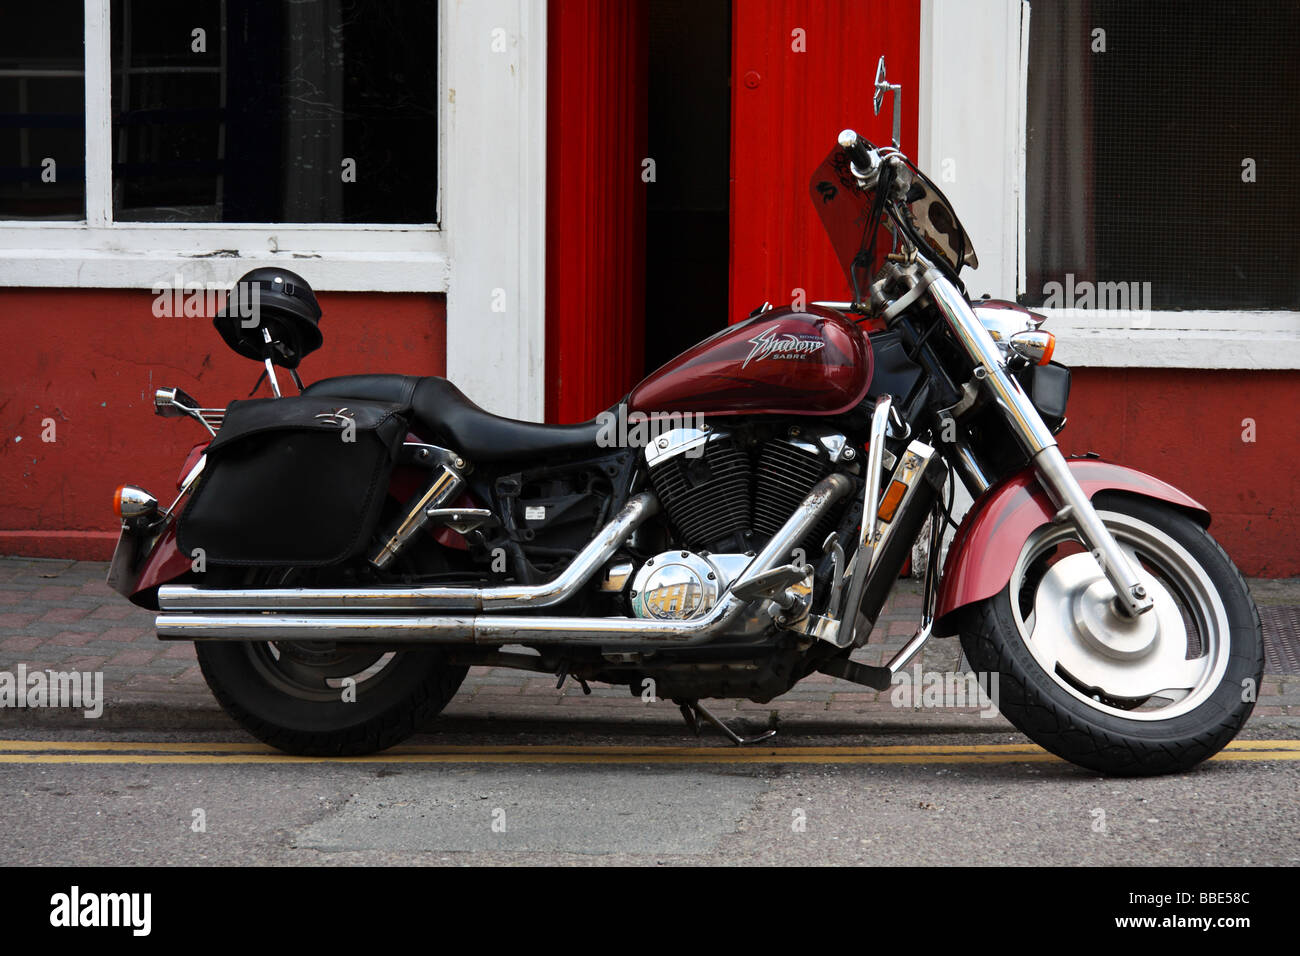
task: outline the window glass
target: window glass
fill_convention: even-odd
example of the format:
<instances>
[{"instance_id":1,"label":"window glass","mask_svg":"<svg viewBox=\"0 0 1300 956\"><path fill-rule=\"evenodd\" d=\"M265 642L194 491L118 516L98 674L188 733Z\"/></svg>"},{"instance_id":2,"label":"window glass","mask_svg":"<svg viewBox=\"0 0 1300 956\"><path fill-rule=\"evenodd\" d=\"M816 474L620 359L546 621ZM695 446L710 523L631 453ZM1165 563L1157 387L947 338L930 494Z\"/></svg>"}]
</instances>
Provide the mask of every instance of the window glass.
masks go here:
<instances>
[{"instance_id":1,"label":"window glass","mask_svg":"<svg viewBox=\"0 0 1300 956\"><path fill-rule=\"evenodd\" d=\"M1178 2L1174 0L1031 0L1026 173L1027 301L1036 304L1167 309L1300 309L1300 127L1297 123L1300 83L1294 52L1300 48L1300 4L1244 0L1232 4Z\"/></svg>"},{"instance_id":2,"label":"window glass","mask_svg":"<svg viewBox=\"0 0 1300 956\"><path fill-rule=\"evenodd\" d=\"M113 215L119 221L334 223L432 223L436 221L437 169L437 4L426 0L112 0Z\"/></svg>"},{"instance_id":3,"label":"window glass","mask_svg":"<svg viewBox=\"0 0 1300 956\"><path fill-rule=\"evenodd\" d=\"M39 4L6 3L0 6L0 219L77 220L85 219L85 128L83 3L79 0L44 0Z\"/></svg>"}]
</instances>

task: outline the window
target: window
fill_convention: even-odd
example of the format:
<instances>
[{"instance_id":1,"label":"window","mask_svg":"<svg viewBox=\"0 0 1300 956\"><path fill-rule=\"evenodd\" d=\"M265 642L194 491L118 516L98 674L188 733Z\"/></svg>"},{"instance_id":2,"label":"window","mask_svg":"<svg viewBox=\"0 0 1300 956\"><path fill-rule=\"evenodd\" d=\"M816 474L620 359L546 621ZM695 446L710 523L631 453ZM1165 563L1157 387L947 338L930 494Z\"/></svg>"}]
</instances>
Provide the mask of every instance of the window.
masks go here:
<instances>
[{"instance_id":1,"label":"window","mask_svg":"<svg viewBox=\"0 0 1300 956\"><path fill-rule=\"evenodd\" d=\"M1300 239L1290 224L1300 210L1300 132L1293 123L1300 77L1290 63L1300 34L1300 6L1249 0L1239 4L1104 0L922 0L920 164L935 173L975 241L982 267L964 276L969 293L1018 298L1047 312L1057 337L1060 361L1079 366L1300 369Z\"/></svg>"},{"instance_id":2,"label":"window","mask_svg":"<svg viewBox=\"0 0 1300 956\"><path fill-rule=\"evenodd\" d=\"M280 263L295 268L312 264L313 285L322 289L446 292L450 267L442 204L453 177L468 202L509 202L500 184L480 174L482 146L513 120L527 82L544 95L544 77L520 74L520 44L498 53L483 22L490 17L517 30L522 17L513 0L491 0L472 16L454 4L420 0L44 0L38 4L0 4L0 285L151 288L166 282L227 283L249 269ZM457 117L450 94L459 78L502 109Z\"/></svg>"},{"instance_id":3,"label":"window","mask_svg":"<svg viewBox=\"0 0 1300 956\"><path fill-rule=\"evenodd\" d=\"M1300 210L1300 129L1294 121L1300 81L1293 59L1300 44L1300 6L1265 0L1240 0L1235 4L1091 0L1031 0L1026 143L1026 302L1041 304L1072 275L1074 280L1150 293L1141 305L1154 310L1300 310L1300 233L1293 227Z\"/></svg>"},{"instance_id":4,"label":"window","mask_svg":"<svg viewBox=\"0 0 1300 956\"><path fill-rule=\"evenodd\" d=\"M112 134L113 144L112 214L114 221L316 223L435 223L437 180L437 6L424 0L139 0L113 0L111 7Z\"/></svg>"},{"instance_id":5,"label":"window","mask_svg":"<svg viewBox=\"0 0 1300 956\"><path fill-rule=\"evenodd\" d=\"M277 265L302 273L316 290L445 293L447 373L499 414L540 417L544 345L547 6L530 0L42 0L0 3L0 286L151 289L172 284L228 284L252 268ZM42 176L45 154L56 161L57 177ZM482 334L490 322L502 331Z\"/></svg>"}]
</instances>

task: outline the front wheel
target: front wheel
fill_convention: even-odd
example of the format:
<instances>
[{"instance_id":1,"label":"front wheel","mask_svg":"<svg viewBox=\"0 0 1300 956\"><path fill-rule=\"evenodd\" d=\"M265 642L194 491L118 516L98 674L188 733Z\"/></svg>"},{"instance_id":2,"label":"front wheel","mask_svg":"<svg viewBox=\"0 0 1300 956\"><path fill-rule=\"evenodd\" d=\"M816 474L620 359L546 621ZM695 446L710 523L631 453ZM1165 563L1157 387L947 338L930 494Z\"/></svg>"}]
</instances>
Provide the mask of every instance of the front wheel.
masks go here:
<instances>
[{"instance_id":1,"label":"front wheel","mask_svg":"<svg viewBox=\"0 0 1300 956\"><path fill-rule=\"evenodd\" d=\"M1240 573L1206 530L1174 507L1121 494L1103 492L1093 502L1104 523L1133 562L1154 603L1152 610L1132 620L1114 611L1112 590L1095 558L1079 542L1071 525L1044 525L1024 544L1007 589L969 609L960 637L968 660L977 671L997 674L997 705L1013 724L1042 747L1078 765L1114 775L1147 775L1185 771L1216 753L1239 732L1253 708L1263 671L1263 644L1258 612Z\"/></svg>"}]
</instances>

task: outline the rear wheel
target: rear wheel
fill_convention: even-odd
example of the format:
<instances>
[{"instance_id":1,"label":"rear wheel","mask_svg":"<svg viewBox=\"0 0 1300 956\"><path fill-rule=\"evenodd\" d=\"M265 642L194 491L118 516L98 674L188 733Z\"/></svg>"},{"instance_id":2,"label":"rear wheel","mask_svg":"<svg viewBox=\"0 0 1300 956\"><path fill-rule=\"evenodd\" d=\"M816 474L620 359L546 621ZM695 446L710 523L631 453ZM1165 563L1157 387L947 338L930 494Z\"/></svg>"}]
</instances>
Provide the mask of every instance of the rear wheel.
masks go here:
<instances>
[{"instance_id":1,"label":"rear wheel","mask_svg":"<svg viewBox=\"0 0 1300 956\"><path fill-rule=\"evenodd\" d=\"M202 674L224 711L253 736L285 752L302 755L325 756L361 755L387 749L408 737L439 713L453 697L467 673L467 667L450 665L440 648L423 648L394 651L323 641L227 642L196 642L196 651ZM256 581L263 586L292 584L292 572L258 572Z\"/></svg>"},{"instance_id":2,"label":"rear wheel","mask_svg":"<svg viewBox=\"0 0 1300 956\"><path fill-rule=\"evenodd\" d=\"M1154 501L1103 493L1094 502L1100 516L1137 568L1155 606L1137 619L1122 618L1113 608L1113 593L1093 555L1080 545L1070 525L1050 525L1038 530L1023 547L1007 589L970 609L962 630L962 642L968 659L978 671L998 674L997 703L1003 714L1036 743L1072 762L1107 774L1142 775L1184 771L1214 754L1238 733L1253 708L1263 669L1263 645L1257 609L1238 570L1207 532L1182 512Z\"/></svg>"},{"instance_id":3,"label":"rear wheel","mask_svg":"<svg viewBox=\"0 0 1300 956\"><path fill-rule=\"evenodd\" d=\"M449 665L438 650L413 650L387 653L341 649L329 642L197 642L196 651L203 676L224 710L254 737L291 754L326 756L360 755L380 751L401 742L438 714L453 697L466 673L466 668Z\"/></svg>"}]
</instances>

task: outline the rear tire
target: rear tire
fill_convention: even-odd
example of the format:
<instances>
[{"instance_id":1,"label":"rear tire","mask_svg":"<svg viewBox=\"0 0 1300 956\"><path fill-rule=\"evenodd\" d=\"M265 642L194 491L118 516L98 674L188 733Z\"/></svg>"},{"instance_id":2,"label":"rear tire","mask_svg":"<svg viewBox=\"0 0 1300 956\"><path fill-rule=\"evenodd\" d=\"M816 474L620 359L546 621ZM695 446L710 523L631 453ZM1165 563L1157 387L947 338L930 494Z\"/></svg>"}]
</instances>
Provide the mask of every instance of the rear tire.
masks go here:
<instances>
[{"instance_id":1,"label":"rear tire","mask_svg":"<svg viewBox=\"0 0 1300 956\"><path fill-rule=\"evenodd\" d=\"M1060 545L1061 531L1043 528L1026 545L1011 581L1000 594L970 607L960 632L967 659L978 672L998 673L997 703L1002 713L1020 730L1044 748L1076 764L1105 774L1135 776L1186 771L1219 751L1241 730L1253 708L1263 671L1264 653L1258 612L1240 572L1206 530L1177 509L1148 500L1113 493L1098 495L1094 505L1125 550L1141 559L1143 574L1165 582L1165 597L1174 596L1175 614L1162 616L1156 641L1173 634L1161 648L1169 667L1147 680L1151 689L1169 680L1166 690L1134 692L1133 671L1152 655L1127 658L1118 639L1111 654L1101 644L1117 631L1105 631L1102 643L1075 626L1071 634L1071 611L1053 612L1054 608L1078 608L1084 590L1063 567L1056 574L1054 591L1051 565ZM1089 580L1088 554L1071 556L1078 583ZM1188 642L1186 654L1170 650L1180 639ZM1106 685L1129 688L1129 696L1109 692ZM1068 667L1091 678L1082 682Z\"/></svg>"},{"instance_id":2,"label":"rear tire","mask_svg":"<svg viewBox=\"0 0 1300 956\"><path fill-rule=\"evenodd\" d=\"M362 755L384 750L404 740L438 715L453 697L467 673L466 667L449 665L439 649L397 651L376 675L357 681L352 688L332 685L322 678L319 689L312 692L310 680L303 680L296 694L292 683L278 679L270 666L276 659L273 647L282 655L295 652L295 646L239 642L196 642L196 653L204 677L224 711L256 738L289 754L312 756ZM318 666L316 670L340 672L353 665ZM311 665L296 661L297 673L310 676ZM315 642L298 642L296 648L308 647ZM348 689L354 699L344 700Z\"/></svg>"}]
</instances>

